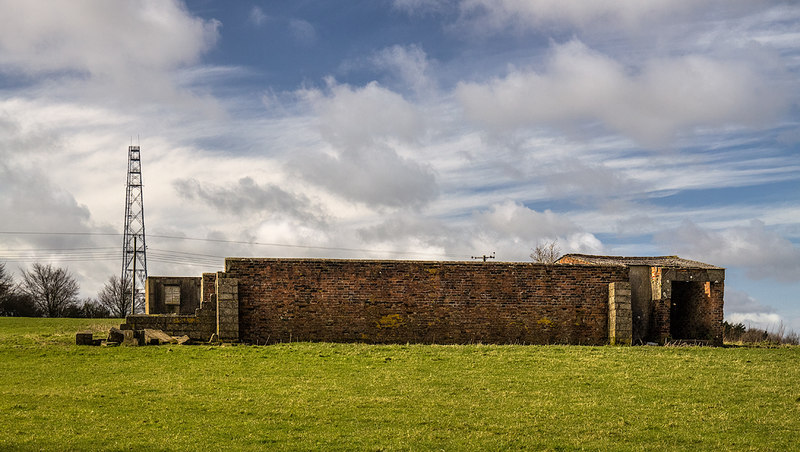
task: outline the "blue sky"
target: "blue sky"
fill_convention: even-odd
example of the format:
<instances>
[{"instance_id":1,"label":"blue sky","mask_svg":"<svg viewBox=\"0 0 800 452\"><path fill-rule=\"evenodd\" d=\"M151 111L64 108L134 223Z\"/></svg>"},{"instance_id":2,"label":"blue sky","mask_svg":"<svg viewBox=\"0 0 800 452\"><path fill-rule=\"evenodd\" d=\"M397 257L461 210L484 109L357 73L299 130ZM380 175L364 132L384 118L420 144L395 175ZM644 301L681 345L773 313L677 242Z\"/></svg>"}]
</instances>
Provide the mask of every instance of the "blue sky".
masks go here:
<instances>
[{"instance_id":1,"label":"blue sky","mask_svg":"<svg viewBox=\"0 0 800 452\"><path fill-rule=\"evenodd\" d=\"M678 255L726 267L726 318L762 326L786 325L800 331L800 78L800 7L791 1L716 1L436 0L237 2L120 1L79 0L68 2L0 2L0 209L0 258L12 272L36 259L68 266L80 281L85 296L92 296L121 265L115 254L123 221L126 150L132 140L142 146L150 275L192 275L221 269L222 256L303 256L349 258L463 259L495 251L498 260L525 261L535 244L557 239L562 251L619 255ZM10 234L25 232L76 232L84 235Z\"/></svg>"}]
</instances>

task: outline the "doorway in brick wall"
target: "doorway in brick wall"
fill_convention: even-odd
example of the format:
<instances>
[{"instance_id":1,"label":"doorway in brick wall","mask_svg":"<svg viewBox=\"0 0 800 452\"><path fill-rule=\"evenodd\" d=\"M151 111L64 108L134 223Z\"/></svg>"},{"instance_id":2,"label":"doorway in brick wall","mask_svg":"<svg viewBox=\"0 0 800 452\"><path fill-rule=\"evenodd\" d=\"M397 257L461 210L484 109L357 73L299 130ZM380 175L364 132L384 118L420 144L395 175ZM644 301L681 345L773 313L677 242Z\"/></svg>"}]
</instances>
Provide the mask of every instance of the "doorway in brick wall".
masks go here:
<instances>
[{"instance_id":1,"label":"doorway in brick wall","mask_svg":"<svg viewBox=\"0 0 800 452\"><path fill-rule=\"evenodd\" d=\"M706 339L707 332L702 330L702 322L700 318L702 306L705 300L704 286L704 282L684 281L672 281L670 316L670 335L673 339L680 340L699 340Z\"/></svg>"}]
</instances>

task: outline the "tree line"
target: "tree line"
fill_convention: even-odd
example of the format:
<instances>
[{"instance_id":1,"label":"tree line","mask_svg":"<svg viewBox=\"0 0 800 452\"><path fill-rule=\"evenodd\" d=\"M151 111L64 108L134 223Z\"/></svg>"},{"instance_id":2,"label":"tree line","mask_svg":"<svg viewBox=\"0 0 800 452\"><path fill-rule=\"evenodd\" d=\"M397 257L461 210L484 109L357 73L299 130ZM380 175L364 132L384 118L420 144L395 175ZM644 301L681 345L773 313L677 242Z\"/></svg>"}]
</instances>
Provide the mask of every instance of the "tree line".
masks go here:
<instances>
[{"instance_id":1,"label":"tree line","mask_svg":"<svg viewBox=\"0 0 800 452\"><path fill-rule=\"evenodd\" d=\"M80 286L68 269L47 264L33 263L29 269L21 269L19 279L15 280L13 276L6 268L5 263L0 263L0 316L31 317L52 317L119 318L124 317L131 312L131 285L129 279L111 276L95 298L79 299Z\"/></svg>"}]
</instances>

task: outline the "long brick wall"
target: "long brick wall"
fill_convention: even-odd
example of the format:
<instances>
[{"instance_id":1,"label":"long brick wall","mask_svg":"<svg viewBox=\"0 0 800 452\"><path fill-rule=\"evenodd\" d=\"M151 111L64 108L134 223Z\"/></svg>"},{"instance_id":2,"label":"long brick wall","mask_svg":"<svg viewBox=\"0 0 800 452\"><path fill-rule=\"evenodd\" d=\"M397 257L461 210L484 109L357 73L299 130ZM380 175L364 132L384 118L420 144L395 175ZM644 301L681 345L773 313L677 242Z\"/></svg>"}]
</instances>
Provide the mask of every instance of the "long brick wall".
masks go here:
<instances>
[{"instance_id":1,"label":"long brick wall","mask_svg":"<svg viewBox=\"0 0 800 452\"><path fill-rule=\"evenodd\" d=\"M609 283L628 282L628 268L619 266L549 265L523 263L445 262L228 258L225 277L238 279L239 317L239 337L244 342L259 344L293 341L314 341L388 343L547 343L606 344L609 338L608 325Z\"/></svg>"}]
</instances>

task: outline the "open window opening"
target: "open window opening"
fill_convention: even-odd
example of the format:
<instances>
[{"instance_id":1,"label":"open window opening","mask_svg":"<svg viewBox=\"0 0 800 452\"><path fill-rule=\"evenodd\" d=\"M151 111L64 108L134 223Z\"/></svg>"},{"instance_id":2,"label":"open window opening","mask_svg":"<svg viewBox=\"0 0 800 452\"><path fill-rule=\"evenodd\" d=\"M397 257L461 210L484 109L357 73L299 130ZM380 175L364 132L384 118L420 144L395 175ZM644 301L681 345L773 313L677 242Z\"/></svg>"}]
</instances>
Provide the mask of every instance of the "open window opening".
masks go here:
<instances>
[{"instance_id":1,"label":"open window opening","mask_svg":"<svg viewBox=\"0 0 800 452\"><path fill-rule=\"evenodd\" d=\"M176 285L165 285L164 288L165 301L165 305L167 313L172 313L176 314L180 313L180 286Z\"/></svg>"}]
</instances>

